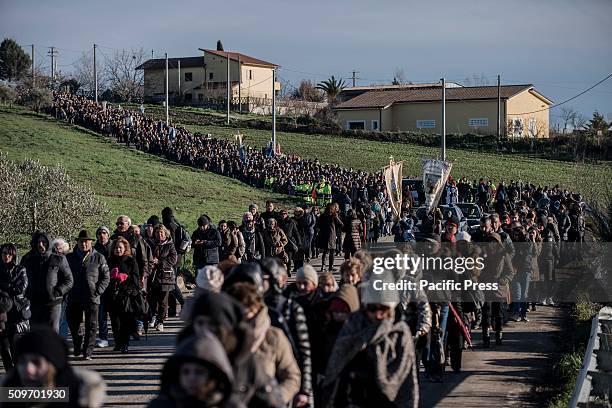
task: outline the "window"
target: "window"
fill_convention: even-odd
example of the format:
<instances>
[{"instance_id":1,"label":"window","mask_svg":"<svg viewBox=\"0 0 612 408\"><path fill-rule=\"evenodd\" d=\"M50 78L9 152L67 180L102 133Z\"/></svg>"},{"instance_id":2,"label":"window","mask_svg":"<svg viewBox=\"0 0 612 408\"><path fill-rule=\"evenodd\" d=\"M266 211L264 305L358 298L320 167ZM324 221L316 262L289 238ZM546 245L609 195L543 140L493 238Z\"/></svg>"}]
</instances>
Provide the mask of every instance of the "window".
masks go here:
<instances>
[{"instance_id":1,"label":"window","mask_svg":"<svg viewBox=\"0 0 612 408\"><path fill-rule=\"evenodd\" d=\"M209 80L213 80L214 77L213 72L210 72L209 75Z\"/></svg>"},{"instance_id":2,"label":"window","mask_svg":"<svg viewBox=\"0 0 612 408\"><path fill-rule=\"evenodd\" d=\"M372 120L371 127L372 130L378 131L379 129L379 121L377 120Z\"/></svg>"},{"instance_id":3,"label":"window","mask_svg":"<svg viewBox=\"0 0 612 408\"><path fill-rule=\"evenodd\" d=\"M355 121L347 121L346 128L349 130L365 130L365 125L367 123L363 120L359 120Z\"/></svg>"},{"instance_id":4,"label":"window","mask_svg":"<svg viewBox=\"0 0 612 408\"><path fill-rule=\"evenodd\" d=\"M434 120L417 120L416 123L416 127L419 129L426 128L431 129L435 128L436 124L436 121Z\"/></svg>"},{"instance_id":5,"label":"window","mask_svg":"<svg viewBox=\"0 0 612 408\"><path fill-rule=\"evenodd\" d=\"M253 71L250 69L249 68L248 74L249 74L248 78L249 80L253 80L254 78Z\"/></svg>"},{"instance_id":6,"label":"window","mask_svg":"<svg viewBox=\"0 0 612 408\"><path fill-rule=\"evenodd\" d=\"M193 80L192 72L185 72L184 76L184 80L185 82L189 82Z\"/></svg>"},{"instance_id":7,"label":"window","mask_svg":"<svg viewBox=\"0 0 612 408\"><path fill-rule=\"evenodd\" d=\"M472 118L468 120L468 126L471 127L487 127L488 125L488 118Z\"/></svg>"},{"instance_id":8,"label":"window","mask_svg":"<svg viewBox=\"0 0 612 408\"><path fill-rule=\"evenodd\" d=\"M192 100L192 94L190 93L186 93L185 96L185 101L187 102L191 102Z\"/></svg>"}]
</instances>

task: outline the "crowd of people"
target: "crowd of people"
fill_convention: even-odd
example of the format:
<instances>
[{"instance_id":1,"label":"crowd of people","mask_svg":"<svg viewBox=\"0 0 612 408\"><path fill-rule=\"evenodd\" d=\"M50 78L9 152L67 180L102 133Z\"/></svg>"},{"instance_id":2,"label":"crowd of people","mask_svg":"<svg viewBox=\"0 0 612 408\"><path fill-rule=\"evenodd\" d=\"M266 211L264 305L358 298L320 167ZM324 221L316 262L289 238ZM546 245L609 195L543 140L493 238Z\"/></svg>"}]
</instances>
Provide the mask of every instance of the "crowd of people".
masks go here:
<instances>
[{"instance_id":1,"label":"crowd of people","mask_svg":"<svg viewBox=\"0 0 612 408\"><path fill-rule=\"evenodd\" d=\"M179 315L185 325L176 338L176 348L162 369L159 395L148 404L152 407L230 406L269 407L418 407L420 380L441 381L445 366L461 372L462 351L471 345L471 332L481 330L482 348L502 344L504 325L529 321L528 314L540 304L553 305L555 294L543 289L540 302L527 302L527 293L539 283L555 281L555 267L560 255L554 243L585 240L582 196L554 187L543 187L521 182L498 183L449 179L441 199L443 203L475 202L485 213L474 230L459 230L461 221L437 207L418 218L415 213L423 198L418 190L406 190L398 221L391 216L380 176L287 156L281 157L244 147L225 141L191 134L178 127L169 134L164 124L119 108L106 107L66 94L56 94L57 115L113 136L143 150L263 186L266 177L277 177L276 189L301 180L326 180L333 188L331 198L322 211L315 200L290 210L278 208L269 200L262 212L254 202L239 220L212 220L206 213L197 218L197 228L189 234L168 207L140 224L123 215L117 218L114 230L102 225L92 234L84 229L70 242L42 231L33 232L30 251L20 258L15 244L1 245L0 280L0 351L6 371L3 386L70 387L70 406L100 406L105 387L99 374L70 366L67 338L71 339L73 356L91 360L97 348L109 347L111 338L115 351L129 355L131 344L151 329L162 332L169 315ZM469 279L495 281L501 286L496 300L475 296L449 299L419 290L406 291L384 300L371 294L372 255L362 247L387 235L403 245L419 241L468 255L479 250L475 243L494 243L501 252L503 262L490 268L494 276L480 276L476 269ZM184 299L177 277L192 278L178 267L191 255L195 288L191 297ZM311 265L320 257L321 267L318 271ZM344 258L337 272L336 257ZM541 257L544 248L554 248Z\"/></svg>"}]
</instances>

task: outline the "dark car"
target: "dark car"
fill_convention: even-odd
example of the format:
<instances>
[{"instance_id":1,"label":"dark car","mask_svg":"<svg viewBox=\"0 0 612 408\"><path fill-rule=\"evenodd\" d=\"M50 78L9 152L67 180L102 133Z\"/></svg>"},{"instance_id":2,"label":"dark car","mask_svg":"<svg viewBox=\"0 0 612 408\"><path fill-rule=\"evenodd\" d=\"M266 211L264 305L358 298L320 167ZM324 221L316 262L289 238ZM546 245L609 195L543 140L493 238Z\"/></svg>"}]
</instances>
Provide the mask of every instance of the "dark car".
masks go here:
<instances>
[{"instance_id":1,"label":"dark car","mask_svg":"<svg viewBox=\"0 0 612 408\"><path fill-rule=\"evenodd\" d=\"M460 207L456 205L439 205L438 207L441 211L445 219L449 217L447 217L448 212L450 212L451 217L459 220L459 224L458 231L468 231L469 227L467 221L467 219L464 215ZM418 218L417 227L421 224L422 220L426 214L426 207L419 207L416 212L416 217Z\"/></svg>"},{"instance_id":2,"label":"dark car","mask_svg":"<svg viewBox=\"0 0 612 408\"><path fill-rule=\"evenodd\" d=\"M457 203L456 206L460 208L467 221L468 229L472 230L473 229L478 227L482 216L485 215L480 206L475 203Z\"/></svg>"}]
</instances>

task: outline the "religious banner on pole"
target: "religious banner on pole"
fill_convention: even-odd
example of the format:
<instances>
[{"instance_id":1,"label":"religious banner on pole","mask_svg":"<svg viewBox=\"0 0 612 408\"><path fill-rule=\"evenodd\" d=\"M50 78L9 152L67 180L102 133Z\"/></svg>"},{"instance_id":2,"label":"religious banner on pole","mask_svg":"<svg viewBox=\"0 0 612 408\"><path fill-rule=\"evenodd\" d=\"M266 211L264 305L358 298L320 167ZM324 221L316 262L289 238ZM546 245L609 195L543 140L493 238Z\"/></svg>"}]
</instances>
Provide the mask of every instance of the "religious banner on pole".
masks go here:
<instances>
[{"instance_id":1,"label":"religious banner on pole","mask_svg":"<svg viewBox=\"0 0 612 408\"><path fill-rule=\"evenodd\" d=\"M238 133L234 135L234 137L239 146L241 146L243 145L243 141L244 135L242 133Z\"/></svg>"},{"instance_id":2,"label":"religious banner on pole","mask_svg":"<svg viewBox=\"0 0 612 408\"><path fill-rule=\"evenodd\" d=\"M396 219L400 217L402 198L402 178L403 162L395 162L391 156L389 166L385 167L383 170L387 195Z\"/></svg>"},{"instance_id":3,"label":"religious banner on pole","mask_svg":"<svg viewBox=\"0 0 612 408\"><path fill-rule=\"evenodd\" d=\"M422 159L423 173L423 185L425 192L425 206L428 213L437 206L447 180L450 174L452 167L452 163L450 162L434 159Z\"/></svg>"}]
</instances>

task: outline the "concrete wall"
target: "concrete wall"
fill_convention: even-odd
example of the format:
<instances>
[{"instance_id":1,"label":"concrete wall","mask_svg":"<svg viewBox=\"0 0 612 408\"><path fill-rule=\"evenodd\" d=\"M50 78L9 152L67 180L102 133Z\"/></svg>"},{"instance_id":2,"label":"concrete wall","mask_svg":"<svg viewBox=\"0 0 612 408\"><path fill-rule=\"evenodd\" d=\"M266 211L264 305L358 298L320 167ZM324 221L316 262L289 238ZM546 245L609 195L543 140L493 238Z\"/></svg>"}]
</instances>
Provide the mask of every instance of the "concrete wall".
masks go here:
<instances>
[{"instance_id":1,"label":"concrete wall","mask_svg":"<svg viewBox=\"0 0 612 408\"><path fill-rule=\"evenodd\" d=\"M362 109L358 110L342 110L336 111L337 116L340 124L343 128L348 129L348 122L353 121L365 121L365 130L372 130L372 121L380 121L380 113L379 109ZM383 118L383 125L384 127L385 118ZM388 122L388 116L387 119Z\"/></svg>"},{"instance_id":2,"label":"concrete wall","mask_svg":"<svg viewBox=\"0 0 612 408\"><path fill-rule=\"evenodd\" d=\"M506 121L509 136L512 136L514 130L515 136L519 136L521 132L517 129L516 122L522 120L523 129L522 134L523 137L537 137L535 138L549 137L549 110L542 110L549 106L547 103L530 91L526 90L508 100L508 113ZM539 111L541 112L518 115L517 114L530 112Z\"/></svg>"}]
</instances>

